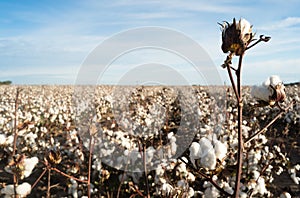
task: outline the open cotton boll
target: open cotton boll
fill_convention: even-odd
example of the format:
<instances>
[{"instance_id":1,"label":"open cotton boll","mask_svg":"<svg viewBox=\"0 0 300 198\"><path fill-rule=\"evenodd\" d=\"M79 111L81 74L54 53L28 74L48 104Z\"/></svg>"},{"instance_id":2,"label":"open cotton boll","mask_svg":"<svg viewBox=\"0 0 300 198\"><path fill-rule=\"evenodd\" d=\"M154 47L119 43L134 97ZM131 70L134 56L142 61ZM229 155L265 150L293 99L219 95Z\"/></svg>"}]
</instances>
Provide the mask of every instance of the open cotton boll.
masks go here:
<instances>
[{"instance_id":1,"label":"open cotton boll","mask_svg":"<svg viewBox=\"0 0 300 198\"><path fill-rule=\"evenodd\" d=\"M205 137L204 137L200 139L199 143L201 147L201 151L202 151L201 157L205 156L205 155L209 152L207 151L214 150L213 147L213 146L210 140Z\"/></svg>"},{"instance_id":2,"label":"open cotton boll","mask_svg":"<svg viewBox=\"0 0 300 198\"><path fill-rule=\"evenodd\" d=\"M25 182L17 186L16 190L16 194L20 196L18 197L26 197L31 191L31 185L29 183ZM11 197L15 194L14 191L14 187L11 183L11 185L8 185L1 189L1 194L6 195L5 197Z\"/></svg>"},{"instance_id":3,"label":"open cotton boll","mask_svg":"<svg viewBox=\"0 0 300 198\"><path fill-rule=\"evenodd\" d=\"M28 158L24 159L24 176L25 178L29 176L32 172L32 171L38 162L38 158L36 157L31 157L33 158Z\"/></svg>"},{"instance_id":4,"label":"open cotton boll","mask_svg":"<svg viewBox=\"0 0 300 198\"><path fill-rule=\"evenodd\" d=\"M205 168L211 170L215 169L216 165L216 157L214 149L213 148L209 150L208 151L204 156L203 155L200 162L203 168Z\"/></svg>"},{"instance_id":5,"label":"open cotton boll","mask_svg":"<svg viewBox=\"0 0 300 198\"><path fill-rule=\"evenodd\" d=\"M204 192L204 198L218 198L220 195L218 190L214 187L211 187L207 188Z\"/></svg>"},{"instance_id":6,"label":"open cotton boll","mask_svg":"<svg viewBox=\"0 0 300 198\"><path fill-rule=\"evenodd\" d=\"M161 187L161 192L162 196L168 196L172 194L173 187L168 183L164 183Z\"/></svg>"},{"instance_id":7,"label":"open cotton boll","mask_svg":"<svg viewBox=\"0 0 300 198\"><path fill-rule=\"evenodd\" d=\"M280 198L291 198L291 195L287 192L283 192L280 196Z\"/></svg>"},{"instance_id":8,"label":"open cotton boll","mask_svg":"<svg viewBox=\"0 0 300 198\"><path fill-rule=\"evenodd\" d=\"M226 156L227 152L227 148L226 144L221 142L222 141L217 140L215 141L214 142L214 146L215 154L217 159L221 160Z\"/></svg>"},{"instance_id":9,"label":"open cotton boll","mask_svg":"<svg viewBox=\"0 0 300 198\"><path fill-rule=\"evenodd\" d=\"M21 196L22 197L26 197L29 193L30 195L31 189L31 185L29 183L25 182L17 186L16 190L17 194Z\"/></svg>"},{"instance_id":10,"label":"open cotton boll","mask_svg":"<svg viewBox=\"0 0 300 198\"><path fill-rule=\"evenodd\" d=\"M3 188L1 190L1 194L6 195L14 195L14 187L11 183L11 185L7 185Z\"/></svg>"},{"instance_id":11,"label":"open cotton boll","mask_svg":"<svg viewBox=\"0 0 300 198\"><path fill-rule=\"evenodd\" d=\"M259 86L256 85L251 88L251 95L252 97L257 99L260 100L268 102L270 100L270 96L274 93L273 92L268 86L263 85Z\"/></svg>"},{"instance_id":12,"label":"open cotton boll","mask_svg":"<svg viewBox=\"0 0 300 198\"><path fill-rule=\"evenodd\" d=\"M269 192L267 191L264 178L261 177L257 179L257 184L254 190L254 194L259 193L260 195L269 194Z\"/></svg>"},{"instance_id":13,"label":"open cotton boll","mask_svg":"<svg viewBox=\"0 0 300 198\"><path fill-rule=\"evenodd\" d=\"M196 166L195 164L195 160L200 158L202 154L201 149L201 147L199 143L197 142L193 142L190 147L189 149L190 153L190 159L193 165Z\"/></svg>"},{"instance_id":14,"label":"open cotton boll","mask_svg":"<svg viewBox=\"0 0 300 198\"><path fill-rule=\"evenodd\" d=\"M6 143L6 135L4 134L0 134L0 145L2 145Z\"/></svg>"},{"instance_id":15,"label":"open cotton boll","mask_svg":"<svg viewBox=\"0 0 300 198\"><path fill-rule=\"evenodd\" d=\"M279 76L275 75L273 75L269 77L270 86L271 84L273 87L277 85L282 83L282 81Z\"/></svg>"}]
</instances>

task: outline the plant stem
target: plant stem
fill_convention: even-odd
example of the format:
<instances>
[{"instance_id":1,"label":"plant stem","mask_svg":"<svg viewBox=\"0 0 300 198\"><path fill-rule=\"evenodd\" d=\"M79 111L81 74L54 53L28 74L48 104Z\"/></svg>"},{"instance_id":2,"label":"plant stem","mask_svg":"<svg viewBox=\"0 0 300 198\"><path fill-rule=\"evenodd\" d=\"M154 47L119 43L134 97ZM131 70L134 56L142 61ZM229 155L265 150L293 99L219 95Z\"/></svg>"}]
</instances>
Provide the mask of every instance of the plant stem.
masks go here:
<instances>
[{"instance_id":1,"label":"plant stem","mask_svg":"<svg viewBox=\"0 0 300 198\"><path fill-rule=\"evenodd\" d=\"M90 138L89 153L88 171L88 179L87 183L88 189L88 198L92 197L91 196L90 191L91 193L91 183L90 185L91 178L91 174L92 158L93 153L94 141L93 134L90 134Z\"/></svg>"},{"instance_id":2,"label":"plant stem","mask_svg":"<svg viewBox=\"0 0 300 198\"><path fill-rule=\"evenodd\" d=\"M47 192L46 197L49 198L51 197L50 191L51 185L51 169L48 169L48 179Z\"/></svg>"},{"instance_id":3,"label":"plant stem","mask_svg":"<svg viewBox=\"0 0 300 198\"><path fill-rule=\"evenodd\" d=\"M14 131L13 148L12 156L13 158L16 154L17 141L18 135L17 122L18 118L17 113L18 109L18 105L20 89L18 88L17 87L16 92L15 104L14 113ZM13 174L14 190L14 197L18 197L16 190L16 189L18 185L18 177L15 172L14 176Z\"/></svg>"},{"instance_id":4,"label":"plant stem","mask_svg":"<svg viewBox=\"0 0 300 198\"><path fill-rule=\"evenodd\" d=\"M146 155L146 146L147 145L143 144L143 155L144 171L145 176L146 188L147 198L150 198L149 186L147 174L147 170Z\"/></svg>"},{"instance_id":5,"label":"plant stem","mask_svg":"<svg viewBox=\"0 0 300 198\"><path fill-rule=\"evenodd\" d=\"M238 158L236 174L236 179L235 188L234 197L238 198L239 196L240 182L242 173L243 155L243 146L242 127L242 116L243 102L242 97L241 80L241 71L242 65L243 53L239 58L238 68L236 72L237 78L237 83L238 101L238 149L237 158Z\"/></svg>"},{"instance_id":6,"label":"plant stem","mask_svg":"<svg viewBox=\"0 0 300 198\"><path fill-rule=\"evenodd\" d=\"M16 92L15 104L14 119L14 132L13 147L13 151L12 156L15 156L16 152L16 147L18 134L17 125L17 118L18 120L17 114L18 108L18 104L20 89L18 88L17 87Z\"/></svg>"}]
</instances>

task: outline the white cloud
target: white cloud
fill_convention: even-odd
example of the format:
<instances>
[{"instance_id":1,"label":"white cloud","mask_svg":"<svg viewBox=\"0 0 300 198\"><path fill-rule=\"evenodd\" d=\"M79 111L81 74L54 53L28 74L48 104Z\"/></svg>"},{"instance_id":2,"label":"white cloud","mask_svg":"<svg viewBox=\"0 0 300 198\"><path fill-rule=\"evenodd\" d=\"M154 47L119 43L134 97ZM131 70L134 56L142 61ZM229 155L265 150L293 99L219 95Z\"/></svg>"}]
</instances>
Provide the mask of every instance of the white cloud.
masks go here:
<instances>
[{"instance_id":1,"label":"white cloud","mask_svg":"<svg viewBox=\"0 0 300 198\"><path fill-rule=\"evenodd\" d=\"M264 30L280 30L284 28L291 28L291 27L300 25L300 17L288 17L282 20L278 21L277 21L269 25L259 27L259 29Z\"/></svg>"}]
</instances>

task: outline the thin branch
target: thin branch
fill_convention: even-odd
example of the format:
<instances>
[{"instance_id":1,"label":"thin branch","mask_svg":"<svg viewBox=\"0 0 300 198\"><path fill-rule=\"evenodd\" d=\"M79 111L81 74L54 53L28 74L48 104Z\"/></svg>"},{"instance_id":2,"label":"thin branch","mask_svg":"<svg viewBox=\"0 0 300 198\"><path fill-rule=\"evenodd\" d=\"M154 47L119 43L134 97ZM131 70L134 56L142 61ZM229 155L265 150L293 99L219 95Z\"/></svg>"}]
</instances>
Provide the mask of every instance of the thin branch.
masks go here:
<instances>
[{"instance_id":1,"label":"thin branch","mask_svg":"<svg viewBox=\"0 0 300 198\"><path fill-rule=\"evenodd\" d=\"M90 185L91 177L91 173L92 159L93 151L94 143L94 139L92 133L90 136L89 150L89 154L88 169L88 179L87 183L88 189L88 198L92 197L91 196L90 191L91 193L91 183Z\"/></svg>"},{"instance_id":2,"label":"thin branch","mask_svg":"<svg viewBox=\"0 0 300 198\"><path fill-rule=\"evenodd\" d=\"M47 168L44 168L44 170L34 183L31 188L32 190L34 188L43 176L46 172L47 170Z\"/></svg>"},{"instance_id":3,"label":"thin branch","mask_svg":"<svg viewBox=\"0 0 300 198\"><path fill-rule=\"evenodd\" d=\"M268 42L271 38L272 37L261 35L260 36L259 40L258 40L254 43L246 48L246 50L247 50L253 47L259 43L263 41L266 42Z\"/></svg>"},{"instance_id":4,"label":"thin branch","mask_svg":"<svg viewBox=\"0 0 300 198\"><path fill-rule=\"evenodd\" d=\"M88 183L88 181L86 180L82 180L67 174L63 172L56 168L52 167L51 166L51 170L53 170L58 173L64 176L77 181L84 183Z\"/></svg>"},{"instance_id":5,"label":"thin branch","mask_svg":"<svg viewBox=\"0 0 300 198\"><path fill-rule=\"evenodd\" d=\"M227 66L227 69L231 84L232 84L232 87L234 91L237 101L239 101L240 96L239 95L235 84L231 70L231 68L228 64Z\"/></svg>"},{"instance_id":6,"label":"thin branch","mask_svg":"<svg viewBox=\"0 0 300 198\"><path fill-rule=\"evenodd\" d=\"M295 100L293 101L285 108L279 112L280 113L276 115L278 116L276 116L262 129L255 133L250 137L246 140L244 144L246 144L253 140L256 136L267 131L268 127L270 127L275 121L281 117L283 113L284 113L295 104Z\"/></svg>"}]
</instances>

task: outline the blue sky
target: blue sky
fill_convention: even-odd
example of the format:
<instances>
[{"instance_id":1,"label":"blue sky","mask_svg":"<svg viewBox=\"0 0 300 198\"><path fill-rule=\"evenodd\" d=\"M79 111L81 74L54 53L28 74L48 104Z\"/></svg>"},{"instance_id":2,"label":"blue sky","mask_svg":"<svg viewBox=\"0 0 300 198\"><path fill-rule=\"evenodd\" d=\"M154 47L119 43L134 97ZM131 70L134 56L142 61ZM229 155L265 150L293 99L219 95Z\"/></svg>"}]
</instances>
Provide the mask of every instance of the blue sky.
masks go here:
<instances>
[{"instance_id":1,"label":"blue sky","mask_svg":"<svg viewBox=\"0 0 300 198\"><path fill-rule=\"evenodd\" d=\"M226 57L220 49L221 41L221 33L217 22L232 21L233 17L247 19L253 26L253 30L258 37L261 33L272 37L269 43L263 43L248 51L244 61L243 72L243 84L259 84L269 76L275 74L279 75L285 83L300 81L300 14L299 10L300 4L299 0L282 0L243 1L234 0L186 1L167 0L163 1L103 1L91 0L81 1L67 0L61 1L55 0L27 1L3 0L0 3L0 80L12 80L14 84L74 84L82 65L91 52L104 41L119 33L135 28L151 26L171 29L186 35L195 41L208 53L220 75L221 82L229 83L226 73L220 66ZM126 73L135 67L153 62L168 65L179 73L184 73L187 82L194 84L203 84L203 76L198 78L190 65L172 55L155 50L143 49L135 53L127 54L113 62L98 83L118 83ZM136 78L131 83L138 83ZM169 57L169 62L163 60ZM166 78L173 78L169 74Z\"/></svg>"}]
</instances>

